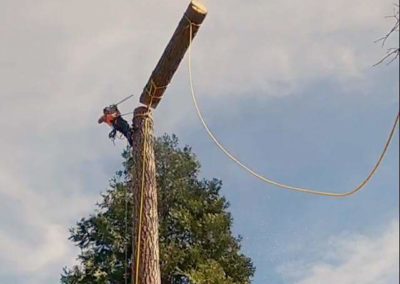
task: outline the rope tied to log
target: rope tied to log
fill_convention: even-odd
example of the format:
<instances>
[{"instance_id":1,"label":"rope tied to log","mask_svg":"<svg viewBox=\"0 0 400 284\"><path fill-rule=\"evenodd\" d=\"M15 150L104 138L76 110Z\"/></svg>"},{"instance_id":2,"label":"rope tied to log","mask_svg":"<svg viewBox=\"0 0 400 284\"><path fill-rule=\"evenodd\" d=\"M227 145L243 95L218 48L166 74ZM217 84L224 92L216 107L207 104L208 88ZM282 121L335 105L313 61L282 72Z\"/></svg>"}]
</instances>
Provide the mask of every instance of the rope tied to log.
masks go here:
<instances>
[{"instance_id":1,"label":"rope tied to log","mask_svg":"<svg viewBox=\"0 0 400 284\"><path fill-rule=\"evenodd\" d=\"M162 94L161 96L157 96L157 91L161 89L165 89L170 85L168 84L164 86L157 86L157 85L152 78L150 81L150 87L148 90L147 85L145 92L149 95L150 99L150 101L147 105L148 108L150 108L152 104L154 98L159 100L162 98Z\"/></svg>"},{"instance_id":2,"label":"rope tied to log","mask_svg":"<svg viewBox=\"0 0 400 284\"><path fill-rule=\"evenodd\" d=\"M162 86L157 86L157 85L152 78L150 81L151 88L154 90L162 89L166 89L169 85L169 84Z\"/></svg>"},{"instance_id":3,"label":"rope tied to log","mask_svg":"<svg viewBox=\"0 0 400 284\"><path fill-rule=\"evenodd\" d=\"M156 94L157 91L161 89L165 89L167 88L169 84L168 84L164 86L157 86L155 82L152 79L150 82L150 87L148 90L146 87L145 91L149 96L151 98L159 100L162 98L162 95L158 96ZM121 104L134 96L133 94L128 96L113 105L117 106ZM129 115L134 113L132 112L126 112L128 113L121 114L121 116L124 116Z\"/></svg>"},{"instance_id":4,"label":"rope tied to log","mask_svg":"<svg viewBox=\"0 0 400 284\"><path fill-rule=\"evenodd\" d=\"M134 117L135 118L141 118L139 117L144 118L148 118L150 114L150 112L146 112L146 113L139 114L135 114Z\"/></svg>"},{"instance_id":5,"label":"rope tied to log","mask_svg":"<svg viewBox=\"0 0 400 284\"><path fill-rule=\"evenodd\" d=\"M186 14L185 13L184 17L189 23L190 26L194 26L199 27L202 25L200 24L194 23L189 17L188 18ZM193 32L189 33L192 34L192 33Z\"/></svg>"},{"instance_id":6,"label":"rope tied to log","mask_svg":"<svg viewBox=\"0 0 400 284\"><path fill-rule=\"evenodd\" d=\"M133 118L143 117L145 118L150 116L151 112L152 112L151 107L152 104L154 99L160 99L163 97L161 96L157 96L156 94L157 90L161 89L165 89L169 86L168 85L164 86L157 86L153 80L151 80L150 83L150 89L146 89L146 93L148 94L150 98L150 102L146 104L147 110L147 112L146 113L142 113L134 114L134 116ZM130 113L126 113L128 114L132 113L131 111Z\"/></svg>"},{"instance_id":7,"label":"rope tied to log","mask_svg":"<svg viewBox=\"0 0 400 284\"><path fill-rule=\"evenodd\" d=\"M364 180L360 184L350 191L342 193L328 192L294 186L278 182L258 173L245 164L230 152L215 136L206 123L198 104L193 84L191 56L191 47L193 28L190 24L188 61L190 90L192 95L192 98L197 115L209 137L220 150L231 160L248 173L264 182L279 188L307 194L329 197L347 197L352 195L363 189L370 181L378 169L382 162L391 142L392 142L396 128L399 122L399 113L397 113L393 126L382 151L377 161L372 169Z\"/></svg>"},{"instance_id":8,"label":"rope tied to log","mask_svg":"<svg viewBox=\"0 0 400 284\"><path fill-rule=\"evenodd\" d=\"M155 84L153 85L157 87L154 87L153 89L154 91L152 92L148 91L148 94L150 98L150 102L146 105L147 109L148 110L144 113L140 113L134 114L134 116L133 118L143 117L144 118L148 118L152 112L151 107L152 104L154 99L160 99L163 97L161 96L154 95L157 89L166 88L167 88L168 84L167 86L159 87L158 88Z\"/></svg>"}]
</instances>

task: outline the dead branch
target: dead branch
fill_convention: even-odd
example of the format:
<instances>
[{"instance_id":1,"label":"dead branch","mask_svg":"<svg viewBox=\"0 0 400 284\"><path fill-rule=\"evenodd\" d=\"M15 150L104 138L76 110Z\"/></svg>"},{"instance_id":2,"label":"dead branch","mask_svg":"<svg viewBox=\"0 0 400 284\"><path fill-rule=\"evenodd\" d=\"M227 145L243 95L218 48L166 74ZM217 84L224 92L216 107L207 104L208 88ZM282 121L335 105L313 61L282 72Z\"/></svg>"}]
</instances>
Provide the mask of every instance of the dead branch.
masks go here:
<instances>
[{"instance_id":1,"label":"dead branch","mask_svg":"<svg viewBox=\"0 0 400 284\"><path fill-rule=\"evenodd\" d=\"M385 17L394 19L395 22L393 26L386 34L386 35L374 41L376 43L380 42L382 43L382 47L384 47L387 41L395 32L399 32L399 26L400 22L399 21L400 17L399 12L399 5L394 3L393 14L393 15ZM372 66L376 66L386 61L388 61L386 64L388 65L398 58L399 58L400 54L400 47L394 47L396 48L391 48L387 49L386 54L385 56Z\"/></svg>"}]
</instances>

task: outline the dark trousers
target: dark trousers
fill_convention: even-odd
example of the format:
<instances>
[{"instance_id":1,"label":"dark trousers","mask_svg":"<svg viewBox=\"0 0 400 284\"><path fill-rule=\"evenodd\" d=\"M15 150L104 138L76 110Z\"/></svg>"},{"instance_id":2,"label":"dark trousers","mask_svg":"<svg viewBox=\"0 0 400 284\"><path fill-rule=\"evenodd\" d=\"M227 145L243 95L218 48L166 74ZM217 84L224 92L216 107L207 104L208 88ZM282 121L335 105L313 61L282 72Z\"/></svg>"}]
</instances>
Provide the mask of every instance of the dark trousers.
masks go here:
<instances>
[{"instance_id":1,"label":"dark trousers","mask_svg":"<svg viewBox=\"0 0 400 284\"><path fill-rule=\"evenodd\" d=\"M123 117L118 117L115 121L113 125L114 129L123 134L127 139L130 145L132 146L132 130L127 121L122 118Z\"/></svg>"}]
</instances>

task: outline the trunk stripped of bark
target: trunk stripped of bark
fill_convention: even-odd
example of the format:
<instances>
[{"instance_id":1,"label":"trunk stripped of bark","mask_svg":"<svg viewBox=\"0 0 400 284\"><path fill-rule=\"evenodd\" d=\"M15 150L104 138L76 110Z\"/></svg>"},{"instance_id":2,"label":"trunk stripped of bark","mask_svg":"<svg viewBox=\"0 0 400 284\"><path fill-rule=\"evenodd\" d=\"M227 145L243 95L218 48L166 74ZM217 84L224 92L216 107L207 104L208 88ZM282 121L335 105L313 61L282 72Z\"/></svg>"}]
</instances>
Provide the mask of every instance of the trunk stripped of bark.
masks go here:
<instances>
[{"instance_id":1,"label":"trunk stripped of bark","mask_svg":"<svg viewBox=\"0 0 400 284\"><path fill-rule=\"evenodd\" d=\"M146 105L151 104L151 108L156 108L162 97L166 89L184 56L189 46L190 42L189 36L190 32L190 25L192 22L192 38L194 38L207 13L207 9L197 1L193 0L190 4L178 25L170 41L160 59L143 91L140 98L140 102ZM151 95L154 98L151 100Z\"/></svg>"},{"instance_id":2,"label":"trunk stripped of bark","mask_svg":"<svg viewBox=\"0 0 400 284\"><path fill-rule=\"evenodd\" d=\"M134 166L132 170L132 184L134 208L133 226L134 230L133 243L134 252L132 258L132 284L161 284L159 249L158 217L157 202L156 173L155 165L153 131L153 121L147 107L138 107L134 112L133 125L139 128L133 134L132 156L134 161ZM192 25L192 39L195 36L207 13L206 8L197 1L193 0L190 4L152 74L141 95L140 102L152 108L156 108L160 100L184 56L190 44L190 25Z\"/></svg>"},{"instance_id":3,"label":"trunk stripped of bark","mask_svg":"<svg viewBox=\"0 0 400 284\"><path fill-rule=\"evenodd\" d=\"M133 140L132 153L134 161L134 166L132 170L133 191L134 203L134 222L133 226L134 230L133 246L134 250L132 265L132 284L160 284L161 282L159 252L158 216L157 203L157 198L156 175L154 151L153 124L153 120L146 107L139 107L134 111L133 125L139 128L133 133ZM137 265L139 269L138 275L136 275ZM136 257L139 249L139 258ZM135 283L137 276L139 280Z\"/></svg>"}]
</instances>

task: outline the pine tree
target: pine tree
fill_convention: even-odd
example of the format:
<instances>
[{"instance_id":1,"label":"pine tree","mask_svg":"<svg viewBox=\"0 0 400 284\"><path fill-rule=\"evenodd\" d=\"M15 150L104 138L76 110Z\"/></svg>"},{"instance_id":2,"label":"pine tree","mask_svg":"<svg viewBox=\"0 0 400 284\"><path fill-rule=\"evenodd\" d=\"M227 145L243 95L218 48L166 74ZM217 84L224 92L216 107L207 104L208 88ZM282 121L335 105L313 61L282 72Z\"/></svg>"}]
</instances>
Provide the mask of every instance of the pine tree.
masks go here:
<instances>
[{"instance_id":1,"label":"pine tree","mask_svg":"<svg viewBox=\"0 0 400 284\"><path fill-rule=\"evenodd\" d=\"M241 253L240 238L232 235L232 215L227 211L229 204L220 194L222 183L218 179L207 180L198 178L200 164L189 147L179 148L176 136L164 136L156 140L155 146L157 177L159 192L160 248L162 284L182 284L186 283L201 284L248 284L256 269L250 259ZM87 218L82 218L71 231L70 240L81 249L78 259L80 264L69 269L65 267L61 277L61 284L92 284L125 283L125 274L127 278L127 283L131 283L130 264L129 259L132 253L131 240L132 228L131 219L132 207L129 189L129 168L133 166L127 150L123 155L125 159L124 170L118 172L110 183L110 187L102 198L95 213Z\"/></svg>"}]
</instances>

